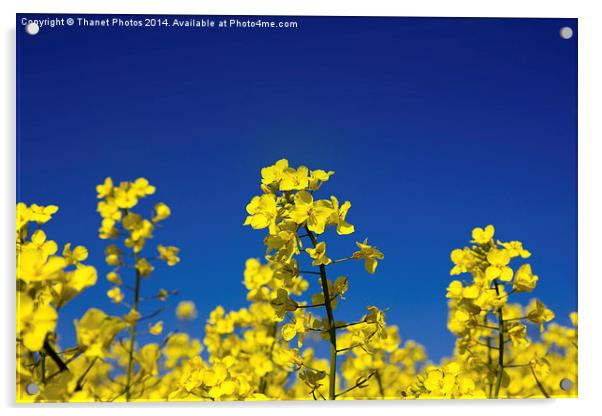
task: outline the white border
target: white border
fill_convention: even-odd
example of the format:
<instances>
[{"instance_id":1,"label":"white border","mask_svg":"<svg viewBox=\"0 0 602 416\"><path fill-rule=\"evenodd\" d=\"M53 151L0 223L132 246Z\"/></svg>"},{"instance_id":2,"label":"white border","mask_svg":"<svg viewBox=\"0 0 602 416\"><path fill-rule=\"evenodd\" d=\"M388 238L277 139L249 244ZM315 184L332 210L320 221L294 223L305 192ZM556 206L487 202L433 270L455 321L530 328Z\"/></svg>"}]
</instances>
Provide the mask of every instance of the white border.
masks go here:
<instances>
[{"instance_id":1,"label":"white border","mask_svg":"<svg viewBox=\"0 0 602 416\"><path fill-rule=\"evenodd\" d=\"M373 408L379 415L424 412L450 415L482 412L491 415L514 413L543 413L547 415L586 414L594 407L596 398L602 394L602 370L599 356L602 346L599 306L602 293L601 242L602 233L600 217L602 212L600 193L602 127L601 83L602 65L601 53L602 29L601 16L594 1L518 0L495 1L457 0L420 1L348 0L234 0L230 1L176 0L137 1L133 0L1 0L3 32L1 64L4 97L1 102L0 121L4 137L1 143L0 194L3 198L0 206L1 264L5 266L2 276L2 343L0 389L3 406L10 407L6 413L62 415L83 411L90 415L106 415L107 409L118 414L142 410L147 416L176 412L178 416L191 413L216 414L249 413L253 415L300 414L342 411L346 414L364 414ZM579 42L579 256L580 384L579 400L528 401L398 402L393 403L361 402L330 403L318 405L311 402L266 403L202 405L137 404L129 407L122 405L99 406L49 405L42 407L14 407L14 398L14 304L12 276L14 268L15 136L15 12L44 13L86 13L292 15L403 16L520 17L564 17L579 18L578 36Z\"/></svg>"}]
</instances>

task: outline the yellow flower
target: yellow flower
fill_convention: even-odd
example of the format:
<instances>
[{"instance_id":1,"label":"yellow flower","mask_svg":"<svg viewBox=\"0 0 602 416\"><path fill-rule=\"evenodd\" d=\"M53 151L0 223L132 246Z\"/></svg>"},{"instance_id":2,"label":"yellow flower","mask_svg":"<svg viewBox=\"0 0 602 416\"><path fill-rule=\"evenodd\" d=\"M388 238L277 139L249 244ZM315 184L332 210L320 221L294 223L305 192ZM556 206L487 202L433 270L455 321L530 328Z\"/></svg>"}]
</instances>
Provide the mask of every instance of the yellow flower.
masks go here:
<instances>
[{"instance_id":1,"label":"yellow flower","mask_svg":"<svg viewBox=\"0 0 602 416\"><path fill-rule=\"evenodd\" d=\"M189 335L185 333L176 333L168 338L163 351L166 358L165 366L168 368L174 368L181 359L189 359L195 357L200 358L198 355L202 350L202 345L198 339L190 339Z\"/></svg>"},{"instance_id":2,"label":"yellow flower","mask_svg":"<svg viewBox=\"0 0 602 416\"><path fill-rule=\"evenodd\" d=\"M334 212L330 201L321 200L314 203L312 195L304 190L294 195L294 205L292 209L289 213L289 218L298 224L306 223L309 230L319 234L323 234L329 219Z\"/></svg>"},{"instance_id":3,"label":"yellow flower","mask_svg":"<svg viewBox=\"0 0 602 416\"><path fill-rule=\"evenodd\" d=\"M66 274L66 281L69 287L73 289L77 292L81 292L84 288L92 286L96 284L97 278L97 271L93 266L83 265L79 264L75 270Z\"/></svg>"},{"instance_id":4,"label":"yellow flower","mask_svg":"<svg viewBox=\"0 0 602 416\"><path fill-rule=\"evenodd\" d=\"M111 239L115 238L120 234L115 226L116 220L109 218L104 218L101 223L101 227L99 229L99 237L102 239Z\"/></svg>"},{"instance_id":5,"label":"yellow flower","mask_svg":"<svg viewBox=\"0 0 602 416\"><path fill-rule=\"evenodd\" d=\"M297 309L294 313L294 318L292 319L292 323L285 324L281 329L281 333L284 340L288 342L297 336L297 347L302 348L304 337L309 328L317 329L320 325L321 322L317 320L310 314L305 313L304 309Z\"/></svg>"},{"instance_id":6,"label":"yellow flower","mask_svg":"<svg viewBox=\"0 0 602 416\"><path fill-rule=\"evenodd\" d=\"M30 220L31 216L31 211L25 203L19 202L16 206L16 228L18 233L25 225L27 225Z\"/></svg>"},{"instance_id":7,"label":"yellow flower","mask_svg":"<svg viewBox=\"0 0 602 416\"><path fill-rule=\"evenodd\" d=\"M492 248L487 254L487 260L490 264L486 270L486 275L487 279L492 280L498 278L503 281L508 281L512 280L513 274L513 270L507 266L511 259L508 250L501 250L496 248Z\"/></svg>"},{"instance_id":8,"label":"yellow flower","mask_svg":"<svg viewBox=\"0 0 602 416\"><path fill-rule=\"evenodd\" d=\"M317 389L323 384L322 380L326 377L326 371L315 371L306 367L305 369L299 372L299 378L309 387L313 390Z\"/></svg>"},{"instance_id":9,"label":"yellow flower","mask_svg":"<svg viewBox=\"0 0 602 416\"><path fill-rule=\"evenodd\" d=\"M117 207L123 209L130 209L134 207L138 202L138 198L136 193L130 186L129 182L122 182L119 187L114 189L114 202Z\"/></svg>"},{"instance_id":10,"label":"yellow flower","mask_svg":"<svg viewBox=\"0 0 602 416\"><path fill-rule=\"evenodd\" d=\"M301 165L298 169L290 168L292 167L285 168L282 174L282 178L279 187L280 191L304 190L308 187L309 183L309 179L308 175L309 171L307 167Z\"/></svg>"},{"instance_id":11,"label":"yellow flower","mask_svg":"<svg viewBox=\"0 0 602 416\"><path fill-rule=\"evenodd\" d=\"M122 254L120 249L115 245L111 244L105 248L105 260L107 265L114 266L122 266Z\"/></svg>"},{"instance_id":12,"label":"yellow flower","mask_svg":"<svg viewBox=\"0 0 602 416\"><path fill-rule=\"evenodd\" d=\"M382 338L386 338L387 334L385 330L385 313L374 306L368 306L367 308L369 311L364 318L364 322L375 325L375 331L374 329L369 333L369 337L372 337L373 334L381 337Z\"/></svg>"},{"instance_id":13,"label":"yellow flower","mask_svg":"<svg viewBox=\"0 0 602 416\"><path fill-rule=\"evenodd\" d=\"M375 247L368 245L368 239L365 239L363 243L356 242L356 245L361 249L358 251L353 253L352 258L355 259L365 259L365 268L368 273L373 274L375 271L378 264L378 260L384 259L384 254Z\"/></svg>"},{"instance_id":14,"label":"yellow flower","mask_svg":"<svg viewBox=\"0 0 602 416\"><path fill-rule=\"evenodd\" d=\"M574 327L578 327L578 316L577 312L573 312L569 314L569 318L571 322Z\"/></svg>"},{"instance_id":15,"label":"yellow flower","mask_svg":"<svg viewBox=\"0 0 602 416\"><path fill-rule=\"evenodd\" d=\"M527 250L522 247L522 242L518 241L504 242L498 241L498 244L502 246L507 249L511 257L515 257L519 256L523 258L527 258L531 256L531 253Z\"/></svg>"},{"instance_id":16,"label":"yellow flower","mask_svg":"<svg viewBox=\"0 0 602 416\"><path fill-rule=\"evenodd\" d=\"M140 312L136 309L135 308L131 308L129 312L123 317L123 321L129 325L131 326L137 323L141 316Z\"/></svg>"},{"instance_id":17,"label":"yellow flower","mask_svg":"<svg viewBox=\"0 0 602 416\"><path fill-rule=\"evenodd\" d=\"M333 285L334 292L333 295L340 295L342 300L343 299L345 298L341 295L343 295L347 292L348 288L348 278L345 276L339 276L335 281Z\"/></svg>"},{"instance_id":18,"label":"yellow flower","mask_svg":"<svg viewBox=\"0 0 602 416\"><path fill-rule=\"evenodd\" d=\"M333 213L331 217L331 221L337 226L337 233L340 235L345 235L350 234L354 232L354 226L346 221L346 216L351 206L351 202L345 201L339 208L339 203L337 198L331 195L331 201L333 208Z\"/></svg>"},{"instance_id":19,"label":"yellow flower","mask_svg":"<svg viewBox=\"0 0 602 416\"><path fill-rule=\"evenodd\" d=\"M168 298L169 294L170 293L166 290L162 288L161 288L157 296L160 301L164 301Z\"/></svg>"},{"instance_id":20,"label":"yellow flower","mask_svg":"<svg viewBox=\"0 0 602 416\"><path fill-rule=\"evenodd\" d=\"M529 308L530 310L527 315L528 320L539 325L540 332L543 332L544 327L544 323L551 321L555 316L554 312L547 308L543 303L536 299L532 303Z\"/></svg>"},{"instance_id":21,"label":"yellow flower","mask_svg":"<svg viewBox=\"0 0 602 416\"><path fill-rule=\"evenodd\" d=\"M448 324L448 329L453 333L457 334L461 334L465 332L467 328L467 326L471 320L471 315L465 309L459 308L450 313Z\"/></svg>"},{"instance_id":22,"label":"yellow flower","mask_svg":"<svg viewBox=\"0 0 602 416\"><path fill-rule=\"evenodd\" d=\"M274 271L267 265L263 265L256 259L248 259L245 264L244 279L244 285L249 291L247 297L249 300L254 299L269 300L269 291L265 286L271 281L274 275Z\"/></svg>"},{"instance_id":23,"label":"yellow flower","mask_svg":"<svg viewBox=\"0 0 602 416\"><path fill-rule=\"evenodd\" d=\"M544 357L540 357L536 354L534 358L529 363L531 367L537 373L538 377L547 377L551 370L550 362Z\"/></svg>"},{"instance_id":24,"label":"yellow flower","mask_svg":"<svg viewBox=\"0 0 602 416\"><path fill-rule=\"evenodd\" d=\"M520 323L511 321L506 324L506 330L509 337L512 343L515 347L523 348L531 344L527 337L527 330L526 326Z\"/></svg>"},{"instance_id":25,"label":"yellow flower","mask_svg":"<svg viewBox=\"0 0 602 416\"><path fill-rule=\"evenodd\" d=\"M172 246L166 246L158 245L157 247L159 254L160 258L166 262L170 267L176 264L181 260L178 256L180 250L176 247Z\"/></svg>"},{"instance_id":26,"label":"yellow flower","mask_svg":"<svg viewBox=\"0 0 602 416\"><path fill-rule=\"evenodd\" d=\"M269 373L273 370L274 366L272 362L269 357L264 354L260 353L255 353L250 357L249 362L255 373L258 377L262 377Z\"/></svg>"},{"instance_id":27,"label":"yellow flower","mask_svg":"<svg viewBox=\"0 0 602 416\"><path fill-rule=\"evenodd\" d=\"M295 328L295 324L291 323L289 323L284 325L283 326L281 330L281 331L283 338L285 341L289 341L293 339L297 333Z\"/></svg>"},{"instance_id":28,"label":"yellow flower","mask_svg":"<svg viewBox=\"0 0 602 416\"><path fill-rule=\"evenodd\" d=\"M49 280L57 278L62 271L68 265L64 258L56 256L49 256L46 245L38 247L34 243L22 245L22 248L17 259L17 278L22 279L26 282L37 282Z\"/></svg>"},{"instance_id":29,"label":"yellow flower","mask_svg":"<svg viewBox=\"0 0 602 416\"><path fill-rule=\"evenodd\" d=\"M107 315L99 309L91 308L85 314L81 320L75 322L78 344L84 350L84 354L89 357L98 357L102 358L108 355L108 348L111 344L118 333L125 328L125 324L121 319Z\"/></svg>"},{"instance_id":30,"label":"yellow flower","mask_svg":"<svg viewBox=\"0 0 602 416\"><path fill-rule=\"evenodd\" d=\"M146 239L152 238L152 234L154 227L151 221L144 219L139 215L130 212L124 218L122 224L124 228L130 232L129 238L124 241L125 245L134 249L135 252L140 252L144 246Z\"/></svg>"},{"instance_id":31,"label":"yellow flower","mask_svg":"<svg viewBox=\"0 0 602 416\"><path fill-rule=\"evenodd\" d=\"M108 199L99 201L97 205L97 210L100 214L103 219L108 219L116 221L120 221L122 217L122 212L115 202L114 198L110 198Z\"/></svg>"},{"instance_id":32,"label":"yellow flower","mask_svg":"<svg viewBox=\"0 0 602 416\"><path fill-rule=\"evenodd\" d=\"M43 224L49 221L52 217L52 215L58 212L58 207L54 205L40 206L36 204L32 204L29 208L29 221L33 222L37 222L39 224Z\"/></svg>"},{"instance_id":33,"label":"yellow flower","mask_svg":"<svg viewBox=\"0 0 602 416\"><path fill-rule=\"evenodd\" d=\"M113 188L113 182L111 178L107 177L104 182L104 183L96 186L97 196L98 199L102 199L107 197L107 196L111 195Z\"/></svg>"},{"instance_id":34,"label":"yellow flower","mask_svg":"<svg viewBox=\"0 0 602 416\"><path fill-rule=\"evenodd\" d=\"M310 256L313 260L311 264L315 266L322 265L326 265L331 264L332 260L326 256L326 242L321 242L317 244L315 248L309 248L305 250Z\"/></svg>"},{"instance_id":35,"label":"yellow flower","mask_svg":"<svg viewBox=\"0 0 602 416\"><path fill-rule=\"evenodd\" d=\"M284 171L289 165L287 159L281 159L271 166L266 167L261 169L262 184L269 185L275 185L279 183L282 178Z\"/></svg>"},{"instance_id":36,"label":"yellow flower","mask_svg":"<svg viewBox=\"0 0 602 416\"><path fill-rule=\"evenodd\" d=\"M82 261L85 261L88 257L88 250L83 246L78 246L71 250L71 244L69 243L64 246L64 249L62 255L69 264L77 264Z\"/></svg>"},{"instance_id":37,"label":"yellow flower","mask_svg":"<svg viewBox=\"0 0 602 416\"><path fill-rule=\"evenodd\" d=\"M275 249L277 252L273 260L274 263L284 264L288 264L294 255L299 254L299 240L296 231L296 224L294 225L295 231L290 231L281 229L286 225L281 224L277 233L267 235L264 240L264 244L266 245L266 254L270 254Z\"/></svg>"},{"instance_id":38,"label":"yellow flower","mask_svg":"<svg viewBox=\"0 0 602 416\"><path fill-rule=\"evenodd\" d=\"M107 291L107 295L111 300L114 303L118 304L122 302L124 298L124 295L119 287L114 287Z\"/></svg>"},{"instance_id":39,"label":"yellow flower","mask_svg":"<svg viewBox=\"0 0 602 416\"><path fill-rule=\"evenodd\" d=\"M178 319L185 320L192 320L196 319L197 315L197 311L194 302L190 301L181 301L177 306L176 311L176 315Z\"/></svg>"},{"instance_id":40,"label":"yellow flower","mask_svg":"<svg viewBox=\"0 0 602 416\"><path fill-rule=\"evenodd\" d=\"M163 330L163 321L158 321L153 325L149 325L149 333L156 336L161 334Z\"/></svg>"},{"instance_id":41,"label":"yellow flower","mask_svg":"<svg viewBox=\"0 0 602 416\"><path fill-rule=\"evenodd\" d=\"M171 211L169 207L165 204L161 202L162 203L157 203L154 208L154 214L151 221L155 223L161 221L167 218L171 215Z\"/></svg>"},{"instance_id":42,"label":"yellow flower","mask_svg":"<svg viewBox=\"0 0 602 416\"><path fill-rule=\"evenodd\" d=\"M151 343L143 346L140 350L138 354L138 360L142 372L156 377L159 373L157 360L160 358L160 349L159 345L155 343Z\"/></svg>"},{"instance_id":43,"label":"yellow flower","mask_svg":"<svg viewBox=\"0 0 602 416\"><path fill-rule=\"evenodd\" d=\"M466 247L463 249L456 249L452 251L450 256L452 261L455 264L450 273L452 275L457 275L461 273L465 273L472 270L476 263L473 251Z\"/></svg>"},{"instance_id":44,"label":"yellow flower","mask_svg":"<svg viewBox=\"0 0 602 416\"><path fill-rule=\"evenodd\" d=\"M143 178L138 178L131 184L131 188L134 193L137 197L143 197L154 194L156 190L155 186L150 185L147 179Z\"/></svg>"},{"instance_id":45,"label":"yellow flower","mask_svg":"<svg viewBox=\"0 0 602 416\"><path fill-rule=\"evenodd\" d=\"M275 223L277 215L277 206L275 196L272 194L266 194L253 197L250 203L246 207L248 215L243 225L249 225L254 229L262 229L270 226L270 232L275 229Z\"/></svg>"},{"instance_id":46,"label":"yellow flower","mask_svg":"<svg viewBox=\"0 0 602 416\"><path fill-rule=\"evenodd\" d=\"M524 264L517 270L515 276L513 284L513 289L517 292L531 292L536 286L538 280L538 276L533 274L530 264Z\"/></svg>"},{"instance_id":47,"label":"yellow flower","mask_svg":"<svg viewBox=\"0 0 602 416\"><path fill-rule=\"evenodd\" d=\"M142 258L136 261L135 267L139 274L143 277L147 277L153 272L154 268L148 261L146 258Z\"/></svg>"},{"instance_id":48,"label":"yellow flower","mask_svg":"<svg viewBox=\"0 0 602 416\"><path fill-rule=\"evenodd\" d=\"M447 289L446 297L448 298L461 300L462 299L476 299L479 295L481 291L479 286L475 285L470 285L464 288L460 281L455 280L450 283Z\"/></svg>"},{"instance_id":49,"label":"yellow flower","mask_svg":"<svg viewBox=\"0 0 602 416\"><path fill-rule=\"evenodd\" d=\"M38 249L43 255L48 256L53 255L57 252L58 248L56 242L47 239L46 235L43 230L39 229L34 232L31 236L31 243L25 243L23 247L26 248L34 247Z\"/></svg>"},{"instance_id":50,"label":"yellow flower","mask_svg":"<svg viewBox=\"0 0 602 416\"><path fill-rule=\"evenodd\" d=\"M117 285L121 285L122 283L122 281L119 275L115 272L109 272L106 277L108 281Z\"/></svg>"},{"instance_id":51,"label":"yellow flower","mask_svg":"<svg viewBox=\"0 0 602 416\"><path fill-rule=\"evenodd\" d=\"M489 243L492 239L494 235L495 230L493 225L486 225L485 229L478 227L473 229L472 233L472 237L474 241L478 244L483 245Z\"/></svg>"},{"instance_id":52,"label":"yellow flower","mask_svg":"<svg viewBox=\"0 0 602 416\"><path fill-rule=\"evenodd\" d=\"M276 292L276 298L272 299L270 303L276 314L279 318L283 318L286 312L292 311L296 311L298 308L298 303L289 297L289 294L287 290L280 287Z\"/></svg>"},{"instance_id":53,"label":"yellow flower","mask_svg":"<svg viewBox=\"0 0 602 416\"><path fill-rule=\"evenodd\" d=\"M452 391L455 385L456 381L456 375L452 373L445 373L440 369L436 369L428 372L424 383L425 388L429 390L432 393L437 396L445 396L449 395Z\"/></svg>"},{"instance_id":54,"label":"yellow flower","mask_svg":"<svg viewBox=\"0 0 602 416\"><path fill-rule=\"evenodd\" d=\"M23 344L28 350L36 352L42 349L46 335L55 329L58 317L56 311L50 305L44 304L36 305L33 299L28 295L22 292L18 292L17 305L17 334L22 340Z\"/></svg>"},{"instance_id":55,"label":"yellow flower","mask_svg":"<svg viewBox=\"0 0 602 416\"><path fill-rule=\"evenodd\" d=\"M325 182L335 173L332 171L327 172L323 170L319 169L317 170L313 170L310 172L309 183L309 189L313 191L319 189L323 182Z\"/></svg>"}]
</instances>

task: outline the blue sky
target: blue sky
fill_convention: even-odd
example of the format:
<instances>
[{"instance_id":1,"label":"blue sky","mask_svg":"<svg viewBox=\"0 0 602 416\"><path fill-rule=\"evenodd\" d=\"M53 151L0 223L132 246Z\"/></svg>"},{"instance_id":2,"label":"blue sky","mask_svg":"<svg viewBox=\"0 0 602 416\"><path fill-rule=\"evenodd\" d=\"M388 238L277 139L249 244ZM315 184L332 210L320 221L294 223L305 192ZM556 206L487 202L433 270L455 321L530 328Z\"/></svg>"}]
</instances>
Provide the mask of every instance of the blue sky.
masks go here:
<instances>
[{"instance_id":1,"label":"blue sky","mask_svg":"<svg viewBox=\"0 0 602 416\"><path fill-rule=\"evenodd\" d=\"M60 211L45 229L59 243L85 244L100 273L99 283L70 303L61 314L60 330L72 341L73 321L92 304L110 313L124 313L104 296L110 285L104 278L103 250L107 242L98 239L95 186L108 175L117 181L146 177L159 189L151 202L165 201L174 214L156 233L156 242L181 246L182 262L173 268L161 267L143 286L148 295L161 287L180 290L179 299L194 299L200 312L197 321L183 326L174 320L174 301L162 317L168 329L178 326L200 337L209 310L218 303L229 309L246 305L242 276L245 259L263 255L263 233L242 227L247 201L258 192L259 169L283 157L298 165L336 171L322 194L353 202L348 218L356 227L356 234L339 239L332 249L344 256L366 237L386 254L374 277L367 274L360 264L340 265L341 274L350 272L350 291L338 314L344 319L359 318L369 304L389 309L387 321L400 327L401 338L423 342L433 360L452 353L453 337L447 330L445 290L451 280L449 252L468 243L472 227L493 223L501 240L520 239L533 253L530 262L541 279L535 294L556 312L558 322L568 323L567 315L577 307L577 19L307 18L297 18L298 30L77 28L73 27L44 28L34 37L17 30L18 200L29 203L58 204ZM561 27L572 26L576 36L566 41L558 35Z\"/></svg>"}]
</instances>

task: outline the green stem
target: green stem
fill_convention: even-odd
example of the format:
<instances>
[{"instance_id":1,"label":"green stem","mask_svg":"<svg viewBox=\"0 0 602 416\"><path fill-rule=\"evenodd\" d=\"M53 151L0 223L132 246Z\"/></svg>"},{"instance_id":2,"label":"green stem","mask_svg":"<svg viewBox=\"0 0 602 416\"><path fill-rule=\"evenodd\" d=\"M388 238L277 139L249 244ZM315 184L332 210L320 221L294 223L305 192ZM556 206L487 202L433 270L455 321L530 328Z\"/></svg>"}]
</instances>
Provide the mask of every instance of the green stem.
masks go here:
<instances>
[{"instance_id":1,"label":"green stem","mask_svg":"<svg viewBox=\"0 0 602 416\"><path fill-rule=\"evenodd\" d=\"M53 348L49 342L47 338L46 338L43 345L44 351L57 365L59 367L60 371L69 371L68 367L67 366L58 354Z\"/></svg>"},{"instance_id":2,"label":"green stem","mask_svg":"<svg viewBox=\"0 0 602 416\"><path fill-rule=\"evenodd\" d=\"M501 305L497 310L499 326L498 333L498 372L494 398L498 398L501 386L504 370L504 351L505 347L504 332L503 308ZM496 292L499 296L499 288L498 283L496 278L494 281Z\"/></svg>"},{"instance_id":3,"label":"green stem","mask_svg":"<svg viewBox=\"0 0 602 416\"><path fill-rule=\"evenodd\" d=\"M547 393L539 379L536 374L532 366L530 366L530 369L533 376L536 382L538 387L542 393L546 398L550 398L549 394Z\"/></svg>"},{"instance_id":4,"label":"green stem","mask_svg":"<svg viewBox=\"0 0 602 416\"><path fill-rule=\"evenodd\" d=\"M365 323L365 322L363 319L362 321L354 322L341 325L337 326L336 325L336 329L341 329L353 326L358 325Z\"/></svg>"},{"instance_id":5,"label":"green stem","mask_svg":"<svg viewBox=\"0 0 602 416\"><path fill-rule=\"evenodd\" d=\"M332 261L331 265L332 264L335 264L340 263L346 261L353 260L353 257L346 257L348 258L339 259Z\"/></svg>"},{"instance_id":6,"label":"green stem","mask_svg":"<svg viewBox=\"0 0 602 416\"><path fill-rule=\"evenodd\" d=\"M133 374L134 364L134 353L137 321L131 322L130 332L128 364L127 375L127 380L125 388L125 395L126 401L130 401L131 397L131 390L130 392L132 378ZM137 268L136 271L136 278L134 294L134 303L133 308L137 313L140 299L140 287L141 277Z\"/></svg>"},{"instance_id":7,"label":"green stem","mask_svg":"<svg viewBox=\"0 0 602 416\"><path fill-rule=\"evenodd\" d=\"M375 374L374 372L377 382L381 399L385 399L384 390L381 377L379 372L376 369Z\"/></svg>"},{"instance_id":8,"label":"green stem","mask_svg":"<svg viewBox=\"0 0 602 416\"><path fill-rule=\"evenodd\" d=\"M488 364L488 368L491 369L493 360L492 355L491 341L491 336L487 336L486 340L488 349L487 354ZM493 388L493 378L491 378L489 382L488 397L488 398L492 398ZM489 324L488 323L487 317L486 315L484 319L485 325Z\"/></svg>"},{"instance_id":9,"label":"green stem","mask_svg":"<svg viewBox=\"0 0 602 416\"><path fill-rule=\"evenodd\" d=\"M42 350L41 352L40 350L41 369L41 380L42 384L45 384L46 380L46 355L44 351Z\"/></svg>"},{"instance_id":10,"label":"green stem","mask_svg":"<svg viewBox=\"0 0 602 416\"><path fill-rule=\"evenodd\" d=\"M329 291L325 265L320 265L320 276L326 312L329 326L328 330L330 341L330 360L329 383L329 400L336 400L336 395L335 390L336 386L337 346L335 321L331 303L331 297ZM306 225L305 228L311 240L314 247L316 247L318 243L315 236Z\"/></svg>"},{"instance_id":11,"label":"green stem","mask_svg":"<svg viewBox=\"0 0 602 416\"><path fill-rule=\"evenodd\" d=\"M76 386L74 391L81 391L83 388L84 380L87 375L95 364L98 358L99 357L94 357L94 358L91 362L87 368L78 379L76 383Z\"/></svg>"},{"instance_id":12,"label":"green stem","mask_svg":"<svg viewBox=\"0 0 602 416\"><path fill-rule=\"evenodd\" d=\"M364 379L358 382L353 386L343 391L336 395L334 396L337 397L341 396L357 388L364 386L370 379L372 377L376 374L376 371L369 375Z\"/></svg>"}]
</instances>

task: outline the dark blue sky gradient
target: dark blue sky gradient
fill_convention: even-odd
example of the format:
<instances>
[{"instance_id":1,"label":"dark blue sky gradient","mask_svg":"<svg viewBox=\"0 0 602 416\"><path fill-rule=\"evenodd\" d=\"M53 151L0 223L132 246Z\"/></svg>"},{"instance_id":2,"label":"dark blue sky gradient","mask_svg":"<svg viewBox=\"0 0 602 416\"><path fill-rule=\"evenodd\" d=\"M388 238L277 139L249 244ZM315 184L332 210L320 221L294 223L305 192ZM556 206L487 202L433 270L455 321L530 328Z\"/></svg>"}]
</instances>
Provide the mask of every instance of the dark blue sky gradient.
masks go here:
<instances>
[{"instance_id":1,"label":"dark blue sky gradient","mask_svg":"<svg viewBox=\"0 0 602 416\"><path fill-rule=\"evenodd\" d=\"M423 343L434 360L452 352L453 336L448 332L445 290L451 280L449 252L468 243L472 227L493 223L501 240L520 239L533 253L530 261L540 281L535 294L554 310L562 324L577 306L577 38L563 40L558 29L570 25L577 35L577 20L571 19L281 18L300 22L297 30L130 28L43 28L38 36L25 35L18 23L18 201L60 205L60 211L45 229L59 243L85 244L90 250L90 260L99 270L99 282L64 308L59 328L72 339L74 320L93 304L114 315L125 311L107 300L103 250L108 242L98 239L95 186L109 175L117 181L146 177L159 189L151 202L141 205L147 211L154 202L165 201L174 213L155 234L155 242L180 246L182 262L173 268L162 267L142 285L147 295L162 287L181 290L179 299L194 299L200 312L198 320L185 326L174 321L174 301L162 317L168 329L178 326L200 337L209 310L219 303L228 309L246 306L242 275L245 259L263 255L263 233L243 227L246 202L259 192L259 169L286 156L292 164L337 171L321 194L353 202L348 218L356 227L355 235L339 238L331 231L326 237L334 257L344 257L354 250L356 241L367 237L386 254L375 275L370 277L359 263L339 266L341 274L351 272L350 291L338 314L344 319L358 318L369 304L389 309L387 321L400 327L401 336Z\"/></svg>"}]
</instances>

